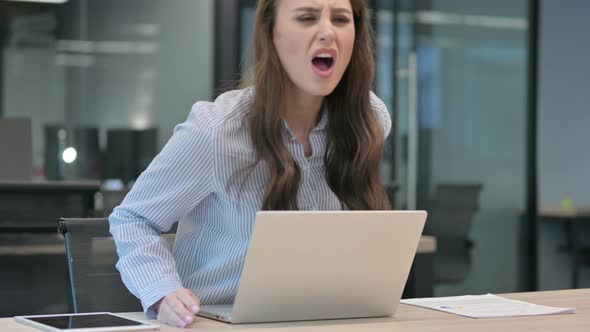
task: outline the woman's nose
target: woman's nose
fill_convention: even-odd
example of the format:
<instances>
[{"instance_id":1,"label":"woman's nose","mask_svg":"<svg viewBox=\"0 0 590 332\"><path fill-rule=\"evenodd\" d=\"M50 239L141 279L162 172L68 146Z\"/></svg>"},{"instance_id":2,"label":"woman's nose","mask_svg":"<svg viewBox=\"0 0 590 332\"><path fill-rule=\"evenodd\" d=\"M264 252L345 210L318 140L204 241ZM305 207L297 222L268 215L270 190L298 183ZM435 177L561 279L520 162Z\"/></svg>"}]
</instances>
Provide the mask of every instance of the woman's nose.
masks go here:
<instances>
[{"instance_id":1,"label":"woman's nose","mask_svg":"<svg viewBox=\"0 0 590 332\"><path fill-rule=\"evenodd\" d=\"M319 22L318 29L318 36L319 40L325 43L330 43L334 40L335 36L334 26L333 25L330 19L323 19Z\"/></svg>"}]
</instances>

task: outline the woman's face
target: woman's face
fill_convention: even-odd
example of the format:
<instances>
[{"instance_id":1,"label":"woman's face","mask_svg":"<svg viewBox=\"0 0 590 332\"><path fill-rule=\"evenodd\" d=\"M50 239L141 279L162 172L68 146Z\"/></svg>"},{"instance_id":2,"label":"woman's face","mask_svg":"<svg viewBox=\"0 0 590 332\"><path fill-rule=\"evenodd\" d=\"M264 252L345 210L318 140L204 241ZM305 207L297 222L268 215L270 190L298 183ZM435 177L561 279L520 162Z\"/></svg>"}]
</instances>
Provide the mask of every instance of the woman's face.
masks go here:
<instances>
[{"instance_id":1,"label":"woman's face","mask_svg":"<svg viewBox=\"0 0 590 332\"><path fill-rule=\"evenodd\" d=\"M349 0L278 0L278 4L273 35L274 44L282 65L290 79L296 87L313 96L327 96L335 89L349 64L355 39L355 31L352 8Z\"/></svg>"}]
</instances>

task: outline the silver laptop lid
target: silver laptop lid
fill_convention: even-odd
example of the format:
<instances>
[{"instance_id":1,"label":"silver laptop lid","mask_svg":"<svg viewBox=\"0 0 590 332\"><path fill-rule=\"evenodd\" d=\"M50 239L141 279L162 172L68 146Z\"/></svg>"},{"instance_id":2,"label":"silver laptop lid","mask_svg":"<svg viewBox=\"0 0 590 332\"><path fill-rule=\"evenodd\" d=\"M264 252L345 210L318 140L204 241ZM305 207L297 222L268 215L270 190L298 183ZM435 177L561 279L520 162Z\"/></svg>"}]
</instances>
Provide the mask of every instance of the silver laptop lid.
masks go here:
<instances>
[{"instance_id":1,"label":"silver laptop lid","mask_svg":"<svg viewBox=\"0 0 590 332\"><path fill-rule=\"evenodd\" d=\"M427 215L425 211L272 211L258 212L232 314L232 323L286 321L391 316L397 308L405 285Z\"/></svg>"}]
</instances>

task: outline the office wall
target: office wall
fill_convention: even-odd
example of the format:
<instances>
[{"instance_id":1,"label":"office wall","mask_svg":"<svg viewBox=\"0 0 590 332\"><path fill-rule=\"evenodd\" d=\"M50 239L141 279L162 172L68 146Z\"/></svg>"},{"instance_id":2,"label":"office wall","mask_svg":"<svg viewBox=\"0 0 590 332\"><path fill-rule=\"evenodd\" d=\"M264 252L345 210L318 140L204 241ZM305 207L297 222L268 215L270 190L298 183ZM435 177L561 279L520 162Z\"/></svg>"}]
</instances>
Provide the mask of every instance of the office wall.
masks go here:
<instances>
[{"instance_id":1,"label":"office wall","mask_svg":"<svg viewBox=\"0 0 590 332\"><path fill-rule=\"evenodd\" d=\"M34 163L39 168L43 163L43 128L44 124L67 123L74 125L98 127L102 130L101 143L105 143L104 131L108 128L131 127L135 128L158 127L159 148L169 139L175 125L185 120L193 103L198 100L210 100L213 93L213 58L214 0L99 0L72 0L63 5L53 14L41 13L49 23L56 19L58 28L51 30L51 23L42 36L47 39L38 45L7 45L3 50L3 111L5 116L23 116L33 118L33 135ZM92 47L75 41L91 41Z\"/></svg>"},{"instance_id":2,"label":"office wall","mask_svg":"<svg viewBox=\"0 0 590 332\"><path fill-rule=\"evenodd\" d=\"M565 195L570 195L575 205L590 206L590 151L587 143L590 139L590 96L589 92L590 80L590 44L587 33L590 29L590 22L587 15L590 11L590 2L586 0L564 0L560 1L542 0L541 11L539 93L539 202L544 205L558 205Z\"/></svg>"},{"instance_id":3,"label":"office wall","mask_svg":"<svg viewBox=\"0 0 590 332\"><path fill-rule=\"evenodd\" d=\"M3 102L2 109L5 117L24 117L32 119L32 131L33 165L38 167L43 164L44 153L43 132L43 126L47 123L55 123L63 121L65 117L65 69L55 66L54 57L55 52L54 48L40 48L32 47L26 48L14 47L9 45L2 50L4 74L3 79Z\"/></svg>"},{"instance_id":4,"label":"office wall","mask_svg":"<svg viewBox=\"0 0 590 332\"><path fill-rule=\"evenodd\" d=\"M590 150L588 146L590 139L590 96L589 92L590 80L590 45L587 34L590 29L590 22L587 15L590 11L590 2L586 0L541 0L541 9L539 93L538 97L539 111L539 131L538 135L539 151L539 204L558 206L565 195L569 195L575 206L590 206ZM567 253L557 251L557 247L565 242L565 231L563 225L542 222L540 230L540 288L545 289L554 289L570 287L570 261ZM581 287L590 287L590 267L586 266L581 275ZM580 234L589 243L590 228Z\"/></svg>"},{"instance_id":5,"label":"office wall","mask_svg":"<svg viewBox=\"0 0 590 332\"><path fill-rule=\"evenodd\" d=\"M185 120L194 100L210 100L213 89L213 34L214 0L177 0L173 1L153 0L102 0L88 2L88 21L81 24L87 26L88 39L95 41L115 41L127 43L133 47L126 51L124 46L119 52L103 53L96 56L94 66L70 78L68 89L73 92L69 95L69 105L84 105L72 113L78 123L112 128L131 127L140 129L154 126L158 127L160 148L168 140L175 125Z\"/></svg>"}]
</instances>

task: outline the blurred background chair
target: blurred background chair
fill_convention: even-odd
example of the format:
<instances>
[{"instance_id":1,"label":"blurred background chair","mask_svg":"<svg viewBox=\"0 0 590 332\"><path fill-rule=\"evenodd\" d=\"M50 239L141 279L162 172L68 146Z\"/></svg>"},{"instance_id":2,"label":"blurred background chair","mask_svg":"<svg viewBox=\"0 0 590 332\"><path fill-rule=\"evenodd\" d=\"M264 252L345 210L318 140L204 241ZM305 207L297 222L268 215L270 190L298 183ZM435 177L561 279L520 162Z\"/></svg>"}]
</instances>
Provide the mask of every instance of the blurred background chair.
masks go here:
<instances>
[{"instance_id":1,"label":"blurred background chair","mask_svg":"<svg viewBox=\"0 0 590 332\"><path fill-rule=\"evenodd\" d=\"M59 224L59 230L65 239L72 298L73 311L77 313L82 312L108 311L117 312L142 311L140 301L128 291L122 280L119 272L115 266L118 259L115 243L110 234L108 220L104 218L63 218ZM177 227L173 227L170 232L163 235L172 247Z\"/></svg>"},{"instance_id":2,"label":"blurred background chair","mask_svg":"<svg viewBox=\"0 0 590 332\"><path fill-rule=\"evenodd\" d=\"M464 280L468 273L471 263L471 251L473 244L469 236L472 223L475 215L479 208L479 195L482 189L482 184L449 184L438 184L428 207L429 214L424 233L435 236L437 241L437 249L434 259L434 282L438 284L443 283L456 283Z\"/></svg>"}]
</instances>

